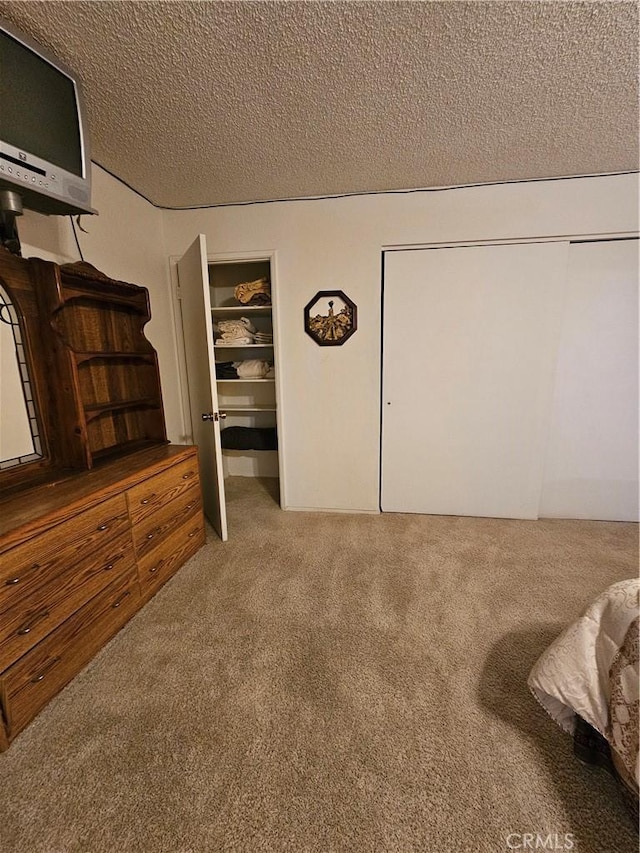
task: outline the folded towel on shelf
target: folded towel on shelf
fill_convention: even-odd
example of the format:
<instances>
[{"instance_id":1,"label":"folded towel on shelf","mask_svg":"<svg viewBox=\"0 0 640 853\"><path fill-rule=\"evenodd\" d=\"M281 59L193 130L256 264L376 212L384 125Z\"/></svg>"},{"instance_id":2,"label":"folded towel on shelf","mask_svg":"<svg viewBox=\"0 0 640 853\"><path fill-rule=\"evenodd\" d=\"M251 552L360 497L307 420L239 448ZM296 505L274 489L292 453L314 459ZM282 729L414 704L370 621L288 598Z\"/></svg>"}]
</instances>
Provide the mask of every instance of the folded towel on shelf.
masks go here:
<instances>
[{"instance_id":1,"label":"folded towel on shelf","mask_svg":"<svg viewBox=\"0 0 640 853\"><path fill-rule=\"evenodd\" d=\"M234 291L234 296L238 302L243 304L260 305L269 305L271 301L270 285L266 277L263 277L250 282L245 282L237 285Z\"/></svg>"},{"instance_id":2,"label":"folded towel on shelf","mask_svg":"<svg viewBox=\"0 0 640 853\"><path fill-rule=\"evenodd\" d=\"M222 320L217 323L222 332L232 330L237 327L241 329L241 331L246 332L254 333L258 330L247 317L241 317L237 319Z\"/></svg>"},{"instance_id":3,"label":"folded towel on shelf","mask_svg":"<svg viewBox=\"0 0 640 853\"><path fill-rule=\"evenodd\" d=\"M232 363L236 369L239 378L248 379L256 379L265 378L273 366L268 362L255 359L250 359Z\"/></svg>"},{"instance_id":4,"label":"folded towel on shelf","mask_svg":"<svg viewBox=\"0 0 640 853\"><path fill-rule=\"evenodd\" d=\"M245 344L251 344L255 342L252 337L248 336L244 338L216 338L215 343L216 347L239 347Z\"/></svg>"},{"instance_id":5,"label":"folded towel on shelf","mask_svg":"<svg viewBox=\"0 0 640 853\"><path fill-rule=\"evenodd\" d=\"M249 339L252 343L256 330L255 326L245 316L238 319L222 320L214 325L214 330L219 336L223 340L231 341L241 339Z\"/></svg>"}]
</instances>

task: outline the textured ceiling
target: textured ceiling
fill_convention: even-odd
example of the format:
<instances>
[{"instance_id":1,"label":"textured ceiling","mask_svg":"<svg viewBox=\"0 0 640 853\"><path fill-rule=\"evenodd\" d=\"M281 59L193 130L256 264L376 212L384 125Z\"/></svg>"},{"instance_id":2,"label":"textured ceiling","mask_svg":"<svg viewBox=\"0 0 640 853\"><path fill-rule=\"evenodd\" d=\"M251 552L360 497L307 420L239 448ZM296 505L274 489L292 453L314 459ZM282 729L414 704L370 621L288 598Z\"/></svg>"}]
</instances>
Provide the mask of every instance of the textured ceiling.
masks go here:
<instances>
[{"instance_id":1,"label":"textured ceiling","mask_svg":"<svg viewBox=\"0 0 640 853\"><path fill-rule=\"evenodd\" d=\"M0 14L44 45L82 75L88 110L93 159L159 206L173 207L622 171L638 169L638 5L634 2L305 2L109 2L0 2Z\"/></svg>"}]
</instances>

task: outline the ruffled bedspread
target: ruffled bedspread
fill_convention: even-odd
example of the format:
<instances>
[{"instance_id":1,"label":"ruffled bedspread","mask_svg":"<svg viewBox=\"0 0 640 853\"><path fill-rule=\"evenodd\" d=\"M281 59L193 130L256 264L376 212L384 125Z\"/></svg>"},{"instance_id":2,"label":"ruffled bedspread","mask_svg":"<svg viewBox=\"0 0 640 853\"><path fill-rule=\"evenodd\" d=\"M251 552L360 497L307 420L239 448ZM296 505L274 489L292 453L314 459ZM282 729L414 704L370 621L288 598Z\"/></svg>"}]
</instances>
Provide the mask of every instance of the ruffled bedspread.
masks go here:
<instances>
[{"instance_id":1,"label":"ruffled bedspread","mask_svg":"<svg viewBox=\"0 0 640 853\"><path fill-rule=\"evenodd\" d=\"M578 715L600 733L609 743L614 764L623 780L637 790L640 779L639 752L639 625L640 579L619 582L611 586L590 605L583 615L565 630L538 659L529 676L528 684L535 697L562 729L573 735Z\"/></svg>"}]
</instances>

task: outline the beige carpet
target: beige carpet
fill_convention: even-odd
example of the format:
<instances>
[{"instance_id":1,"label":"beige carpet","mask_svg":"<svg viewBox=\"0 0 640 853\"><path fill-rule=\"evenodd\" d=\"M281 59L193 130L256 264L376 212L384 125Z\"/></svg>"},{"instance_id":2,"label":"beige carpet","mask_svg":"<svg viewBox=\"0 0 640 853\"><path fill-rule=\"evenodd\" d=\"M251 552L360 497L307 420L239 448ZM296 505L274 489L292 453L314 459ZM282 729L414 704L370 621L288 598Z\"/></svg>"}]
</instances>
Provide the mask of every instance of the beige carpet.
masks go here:
<instances>
[{"instance_id":1,"label":"beige carpet","mask_svg":"<svg viewBox=\"0 0 640 853\"><path fill-rule=\"evenodd\" d=\"M42 714L0 758L0 851L8 853L201 853L224 851L339 853L509 851L524 833L553 834L554 851L571 840L576 853L626 853L637 849L636 833L607 774L576 763L571 743L531 698L524 683L532 663L558 632L603 588L638 571L637 527L629 524L561 521L526 522L401 515L372 516L281 512L269 492L269 482L235 480L229 485L230 541L225 545L213 538Z\"/></svg>"}]
</instances>

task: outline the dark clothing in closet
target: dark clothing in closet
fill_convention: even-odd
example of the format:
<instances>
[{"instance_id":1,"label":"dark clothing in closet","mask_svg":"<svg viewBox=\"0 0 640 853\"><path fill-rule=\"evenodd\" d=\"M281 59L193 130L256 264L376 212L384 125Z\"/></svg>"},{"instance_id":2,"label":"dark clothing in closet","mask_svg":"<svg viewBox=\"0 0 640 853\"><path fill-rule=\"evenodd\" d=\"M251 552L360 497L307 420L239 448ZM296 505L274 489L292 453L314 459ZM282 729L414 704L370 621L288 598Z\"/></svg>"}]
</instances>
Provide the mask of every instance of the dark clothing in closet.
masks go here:
<instances>
[{"instance_id":1,"label":"dark clothing in closet","mask_svg":"<svg viewBox=\"0 0 640 853\"><path fill-rule=\"evenodd\" d=\"M216 378L219 379L239 379L236 368L233 366L233 362L215 362Z\"/></svg>"},{"instance_id":2,"label":"dark clothing in closet","mask_svg":"<svg viewBox=\"0 0 640 853\"><path fill-rule=\"evenodd\" d=\"M265 428L239 427L235 426L226 428L221 431L221 444L224 449L237 450L277 450L277 439L276 428Z\"/></svg>"}]
</instances>

